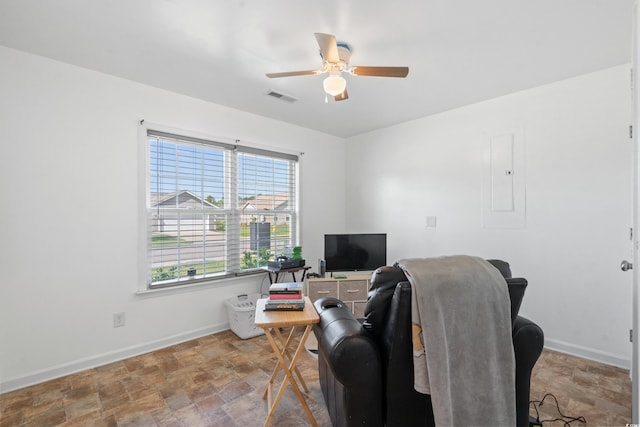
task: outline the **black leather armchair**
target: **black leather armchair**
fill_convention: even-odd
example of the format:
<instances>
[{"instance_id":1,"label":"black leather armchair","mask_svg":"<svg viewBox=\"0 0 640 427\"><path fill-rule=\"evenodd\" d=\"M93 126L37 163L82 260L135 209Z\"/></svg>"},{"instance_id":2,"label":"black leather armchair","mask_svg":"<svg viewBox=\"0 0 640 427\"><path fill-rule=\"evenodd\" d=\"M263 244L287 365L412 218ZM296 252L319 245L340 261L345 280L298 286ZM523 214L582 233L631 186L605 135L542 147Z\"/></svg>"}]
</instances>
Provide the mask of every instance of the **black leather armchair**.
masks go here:
<instances>
[{"instance_id":1,"label":"black leather armchair","mask_svg":"<svg viewBox=\"0 0 640 427\"><path fill-rule=\"evenodd\" d=\"M430 396L416 392L413 387L412 345L411 338L411 286L400 268L386 266L378 269L373 274L364 319L355 319L349 310L341 301L334 298L318 299L314 304L320 316L320 323L313 327L318 343L318 363L321 388L334 427L353 426L435 426ZM528 427L530 378L532 369L541 353L544 342L543 332L535 323L517 315L527 283L526 279L512 278L508 262L496 260L489 260L502 274L507 282L511 299L512 333L516 365L516 400L517 426ZM491 420L478 420L478 424L491 425Z\"/></svg>"}]
</instances>

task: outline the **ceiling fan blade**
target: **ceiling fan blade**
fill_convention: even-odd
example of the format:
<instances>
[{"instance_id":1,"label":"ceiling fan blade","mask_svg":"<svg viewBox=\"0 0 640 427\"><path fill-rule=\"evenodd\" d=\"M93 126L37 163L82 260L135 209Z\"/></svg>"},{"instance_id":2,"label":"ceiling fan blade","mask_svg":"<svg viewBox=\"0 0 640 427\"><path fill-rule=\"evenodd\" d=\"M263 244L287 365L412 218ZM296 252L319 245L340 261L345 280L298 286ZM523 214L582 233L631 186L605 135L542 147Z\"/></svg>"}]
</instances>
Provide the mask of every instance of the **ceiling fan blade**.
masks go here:
<instances>
[{"instance_id":1,"label":"ceiling fan blade","mask_svg":"<svg viewBox=\"0 0 640 427\"><path fill-rule=\"evenodd\" d=\"M335 36L333 35L321 33L314 33L318 44L320 48L322 55L323 60L327 61L331 63L336 63L340 60L338 51L337 42Z\"/></svg>"},{"instance_id":2,"label":"ceiling fan blade","mask_svg":"<svg viewBox=\"0 0 640 427\"><path fill-rule=\"evenodd\" d=\"M303 71L282 72L278 73L266 73L266 76L270 78L290 77L290 76L313 75L320 74L324 72L321 70L305 70Z\"/></svg>"},{"instance_id":3,"label":"ceiling fan blade","mask_svg":"<svg viewBox=\"0 0 640 427\"><path fill-rule=\"evenodd\" d=\"M409 71L409 67L390 67L368 66L355 66L351 68L350 72L355 75L360 76L370 76L393 77L399 77L403 78L407 76Z\"/></svg>"},{"instance_id":4,"label":"ceiling fan blade","mask_svg":"<svg viewBox=\"0 0 640 427\"><path fill-rule=\"evenodd\" d=\"M345 88L344 92L335 96L334 99L336 101L340 101L347 100L348 98L348 92L346 88Z\"/></svg>"}]
</instances>

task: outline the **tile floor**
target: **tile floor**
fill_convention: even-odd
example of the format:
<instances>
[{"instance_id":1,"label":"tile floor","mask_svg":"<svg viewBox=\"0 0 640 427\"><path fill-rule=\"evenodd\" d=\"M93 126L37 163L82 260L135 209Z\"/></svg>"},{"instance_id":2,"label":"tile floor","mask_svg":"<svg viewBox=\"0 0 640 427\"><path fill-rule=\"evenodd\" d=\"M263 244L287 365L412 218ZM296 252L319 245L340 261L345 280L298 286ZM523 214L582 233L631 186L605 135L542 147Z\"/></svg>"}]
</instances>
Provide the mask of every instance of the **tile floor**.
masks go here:
<instances>
[{"instance_id":1,"label":"tile floor","mask_svg":"<svg viewBox=\"0 0 640 427\"><path fill-rule=\"evenodd\" d=\"M275 365L275 358L265 336L241 340L230 331L226 331L118 362L0 395L0 426L96 426L216 426L243 427L262 426L266 417L266 405L262 398L264 387ZM562 413L571 416L583 416L589 426L625 425L631 421L631 388L628 371L545 350L533 373L531 400L540 400L548 392L557 396ZM316 360L305 352L299 366L309 388L307 401L320 426L331 426L318 383ZM305 426L310 424L289 386L274 418L273 426ZM543 420L559 417L552 397L547 397L538 411ZM544 422L545 426L563 426L562 422ZM573 426L586 424L574 421Z\"/></svg>"},{"instance_id":2,"label":"tile floor","mask_svg":"<svg viewBox=\"0 0 640 427\"><path fill-rule=\"evenodd\" d=\"M530 401L539 401L544 399L543 405L538 407L539 419L543 421L561 418L561 414L574 418L583 417L587 422L572 422L570 426L624 426L631 422L631 383L628 370L611 366L548 350L544 350L533 371L530 397ZM543 422L543 426L565 426L563 421ZM535 405L531 404L530 415L536 415ZM553 396L557 398L560 410L559 414ZM546 393L554 395L545 398ZM565 416L564 420L570 420Z\"/></svg>"}]
</instances>

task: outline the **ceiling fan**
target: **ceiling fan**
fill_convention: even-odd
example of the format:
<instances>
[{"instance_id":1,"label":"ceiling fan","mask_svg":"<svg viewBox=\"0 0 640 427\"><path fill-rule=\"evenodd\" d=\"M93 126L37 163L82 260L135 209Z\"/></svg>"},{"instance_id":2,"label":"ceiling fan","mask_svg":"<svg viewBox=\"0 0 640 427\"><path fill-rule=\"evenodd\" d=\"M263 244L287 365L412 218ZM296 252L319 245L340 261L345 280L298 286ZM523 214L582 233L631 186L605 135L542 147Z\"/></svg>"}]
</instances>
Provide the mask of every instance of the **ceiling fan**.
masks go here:
<instances>
[{"instance_id":1,"label":"ceiling fan","mask_svg":"<svg viewBox=\"0 0 640 427\"><path fill-rule=\"evenodd\" d=\"M275 78L306 75L314 75L326 73L330 75L323 81L323 87L327 95L333 96L335 101L339 101L348 99L348 95L346 87L346 81L341 75L342 72L347 72L353 75L360 76L397 77L403 78L407 76L409 71L408 67L366 66L349 66L349 62L351 54L351 49L349 45L343 42L337 42L334 35L319 33L315 33L315 37L320 48L320 53L322 60L322 69L274 73L267 73L266 76L270 78Z\"/></svg>"}]
</instances>

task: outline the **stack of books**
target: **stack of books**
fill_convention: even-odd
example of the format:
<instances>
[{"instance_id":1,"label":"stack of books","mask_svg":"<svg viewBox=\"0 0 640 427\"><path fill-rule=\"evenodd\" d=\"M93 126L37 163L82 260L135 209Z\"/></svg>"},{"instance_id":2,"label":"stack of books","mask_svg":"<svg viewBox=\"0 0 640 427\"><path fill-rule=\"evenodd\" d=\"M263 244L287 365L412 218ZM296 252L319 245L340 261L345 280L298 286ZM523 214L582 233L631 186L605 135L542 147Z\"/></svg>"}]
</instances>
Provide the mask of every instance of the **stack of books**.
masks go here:
<instances>
[{"instance_id":1,"label":"stack of books","mask_svg":"<svg viewBox=\"0 0 640 427\"><path fill-rule=\"evenodd\" d=\"M265 310L304 310L303 284L299 282L293 282L291 283L276 283L271 285L269 289L269 297L265 304Z\"/></svg>"}]
</instances>

